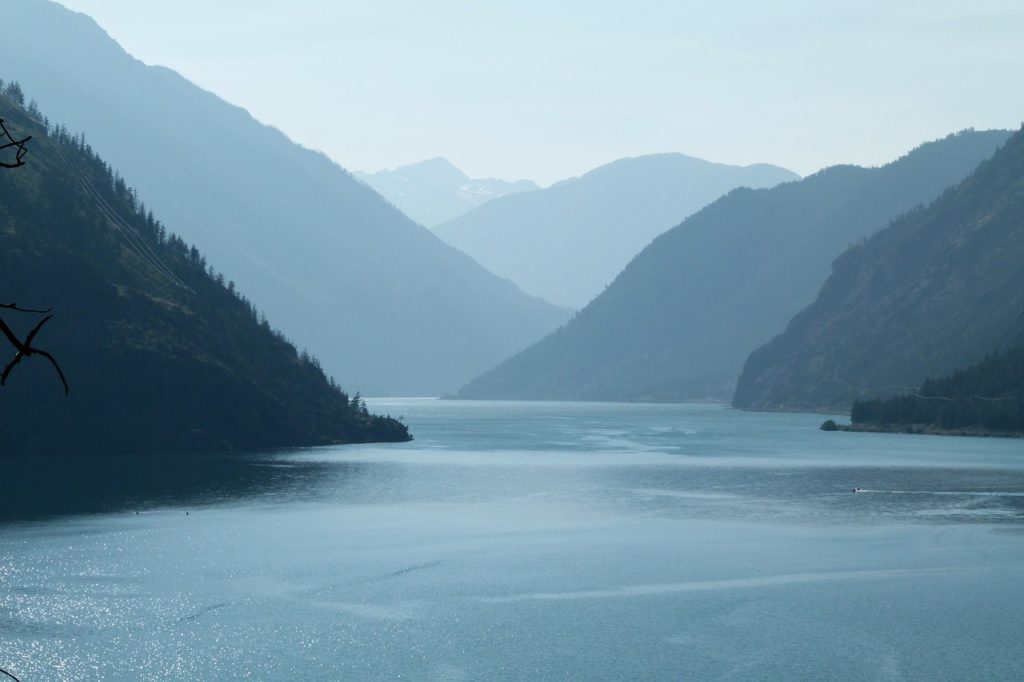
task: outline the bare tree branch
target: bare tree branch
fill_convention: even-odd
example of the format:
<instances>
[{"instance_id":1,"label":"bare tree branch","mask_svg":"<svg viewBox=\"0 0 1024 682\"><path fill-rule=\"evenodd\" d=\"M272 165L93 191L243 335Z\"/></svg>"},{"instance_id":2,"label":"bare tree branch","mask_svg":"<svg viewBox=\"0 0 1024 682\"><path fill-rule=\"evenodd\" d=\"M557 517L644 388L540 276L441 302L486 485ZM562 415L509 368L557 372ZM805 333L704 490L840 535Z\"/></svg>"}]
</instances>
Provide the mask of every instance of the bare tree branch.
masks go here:
<instances>
[{"instance_id":1,"label":"bare tree branch","mask_svg":"<svg viewBox=\"0 0 1024 682\"><path fill-rule=\"evenodd\" d=\"M23 342L18 338L2 319L0 319L0 331L15 348L16 352L15 356L5 367L0 377L0 386L5 386L11 372L23 359L32 355L39 355L46 358L53 366L64 387L65 395L69 394L69 387L64 374L56 360L49 352L36 348L31 345L35 337L41 329L53 316L48 315L35 325Z\"/></svg>"},{"instance_id":2,"label":"bare tree branch","mask_svg":"<svg viewBox=\"0 0 1024 682\"><path fill-rule=\"evenodd\" d=\"M34 326L22 342L4 321L0 318L0 332L16 350L15 356L4 368L0 378L0 386L5 386L8 378L12 371L24 358L36 355L46 358L53 366L64 388L65 395L69 394L69 387L63 371L55 359L49 352L33 347L32 343L41 329L54 316L46 314L52 309L43 310L23 308L12 302L8 304L0 304L0 308L17 312L47 315ZM24 157L27 153L26 143L32 139L30 135L18 141L13 137L5 125L4 120L0 117L0 151L13 147L17 149L14 163L0 161L0 168L16 168L24 165ZM6 675L11 675L0 669Z\"/></svg>"},{"instance_id":3,"label":"bare tree branch","mask_svg":"<svg viewBox=\"0 0 1024 682\"><path fill-rule=\"evenodd\" d=\"M0 673L1 673L11 679L15 680L15 682L21 682L16 676L6 670L0 668Z\"/></svg>"},{"instance_id":4,"label":"bare tree branch","mask_svg":"<svg viewBox=\"0 0 1024 682\"><path fill-rule=\"evenodd\" d=\"M52 308L44 309L46 310L23 308L14 303L9 304L0 304L0 308L7 309L19 312L46 314L51 312Z\"/></svg>"},{"instance_id":5,"label":"bare tree branch","mask_svg":"<svg viewBox=\"0 0 1024 682\"><path fill-rule=\"evenodd\" d=\"M0 161L0 168L16 168L24 165L24 157L27 153L26 143L33 138L29 136L20 140L16 140L8 130L2 118L0 118L0 150L7 149L13 147L17 149L15 156L15 161L12 163ZM5 139L10 142L4 142Z\"/></svg>"}]
</instances>

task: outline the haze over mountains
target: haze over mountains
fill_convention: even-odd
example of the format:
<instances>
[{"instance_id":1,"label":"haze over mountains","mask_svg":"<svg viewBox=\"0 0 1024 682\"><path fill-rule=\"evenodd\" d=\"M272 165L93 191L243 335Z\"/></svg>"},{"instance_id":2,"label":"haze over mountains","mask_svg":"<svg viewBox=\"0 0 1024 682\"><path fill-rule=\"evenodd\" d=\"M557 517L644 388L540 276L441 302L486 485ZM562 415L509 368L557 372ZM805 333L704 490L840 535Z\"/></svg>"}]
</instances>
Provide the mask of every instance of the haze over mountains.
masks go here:
<instances>
[{"instance_id":1,"label":"haze over mountains","mask_svg":"<svg viewBox=\"0 0 1024 682\"><path fill-rule=\"evenodd\" d=\"M750 352L783 330L791 318L814 299L835 258L852 243L868 236L913 207L930 201L964 177L1011 135L1008 131L964 132L922 146L881 168L834 166L801 180L765 190L736 189L656 239L631 262L613 283L566 326L463 387L457 397L475 398L622 400L730 400L743 364Z\"/></svg>"},{"instance_id":2,"label":"haze over mountains","mask_svg":"<svg viewBox=\"0 0 1024 682\"><path fill-rule=\"evenodd\" d=\"M374 173L356 172L355 176L369 185L413 220L429 228L459 216L491 200L502 196L539 189L537 185L528 179L511 182L493 178L472 179L444 158L437 157L391 170L382 170Z\"/></svg>"},{"instance_id":3,"label":"haze over mountains","mask_svg":"<svg viewBox=\"0 0 1024 682\"><path fill-rule=\"evenodd\" d=\"M714 163L672 152L618 160L542 190L498 198L460 217L437 226L436 233L498 275L510 279L523 290L558 304L580 309L595 297L650 240L735 187L767 187L799 178L795 173L766 163L742 167Z\"/></svg>"},{"instance_id":4,"label":"haze over mountains","mask_svg":"<svg viewBox=\"0 0 1024 682\"><path fill-rule=\"evenodd\" d=\"M176 452L318 445L329 443L408 440L408 430L395 420L375 417L329 382L314 358L300 354L221 278L208 273L203 255L172 235L140 207L132 191L98 157L62 131L51 137L8 97L0 95L0 117L18 139L31 135L24 167L0 170L0 286L5 302L14 301L27 308L53 308L53 314L31 345L54 354L71 387L66 397L57 374L41 355L28 355L4 379L0 456ZM43 316L3 310L3 318L23 340Z\"/></svg>"},{"instance_id":5,"label":"haze over mountains","mask_svg":"<svg viewBox=\"0 0 1024 682\"><path fill-rule=\"evenodd\" d=\"M282 134L164 68L147 66L129 56L89 18L45 0L10 0L4 4L5 24L12 27L0 42L0 62L6 79L19 81L49 116L86 135L92 146L133 184L170 229L195 244L298 345L309 349L346 388L366 394L429 395L453 390L471 377L552 330L565 320L568 312L526 295L416 224L325 156L293 144Z\"/></svg>"},{"instance_id":6,"label":"haze over mountains","mask_svg":"<svg viewBox=\"0 0 1024 682\"><path fill-rule=\"evenodd\" d=\"M751 354L738 385L733 405L741 408L803 410L848 410L855 400L913 391L927 378L936 378L980 360L987 354L1024 343L1024 131L1016 133L1002 149L956 188L946 192L927 208L912 212L840 256L815 301L792 320L783 333Z\"/></svg>"}]
</instances>

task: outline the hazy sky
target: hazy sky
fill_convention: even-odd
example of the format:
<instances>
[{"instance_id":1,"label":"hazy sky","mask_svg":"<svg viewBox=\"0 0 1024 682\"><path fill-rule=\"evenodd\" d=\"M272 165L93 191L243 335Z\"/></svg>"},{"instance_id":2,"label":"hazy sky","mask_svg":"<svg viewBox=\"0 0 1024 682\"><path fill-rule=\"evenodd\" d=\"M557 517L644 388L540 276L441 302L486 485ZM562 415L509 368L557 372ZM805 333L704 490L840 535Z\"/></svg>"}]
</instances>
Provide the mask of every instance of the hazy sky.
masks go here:
<instances>
[{"instance_id":1,"label":"hazy sky","mask_svg":"<svg viewBox=\"0 0 1024 682\"><path fill-rule=\"evenodd\" d=\"M624 156L673 151L729 163L773 162L804 174L835 163L879 164L922 142L962 128L1018 127L1024 119L1024 2L1018 0L843 2L792 0L721 2L650 1L466 0L61 0L62 4L91 15L132 54L146 62L165 65L277 127L302 144L321 150L349 169L376 170L437 156L447 157L471 175L552 182Z\"/></svg>"}]
</instances>

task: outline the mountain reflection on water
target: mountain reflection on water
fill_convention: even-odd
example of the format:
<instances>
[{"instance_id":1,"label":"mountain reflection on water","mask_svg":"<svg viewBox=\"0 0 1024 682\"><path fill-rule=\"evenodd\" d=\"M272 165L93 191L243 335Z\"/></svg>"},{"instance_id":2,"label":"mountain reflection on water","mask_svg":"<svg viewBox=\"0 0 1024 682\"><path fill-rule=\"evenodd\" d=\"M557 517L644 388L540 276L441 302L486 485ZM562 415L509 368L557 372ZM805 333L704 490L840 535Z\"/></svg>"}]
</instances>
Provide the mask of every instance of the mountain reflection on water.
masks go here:
<instances>
[{"instance_id":1,"label":"mountain reflection on water","mask_svg":"<svg viewBox=\"0 0 1024 682\"><path fill-rule=\"evenodd\" d=\"M0 458L0 478L5 488L0 507L0 522L25 521L76 515L144 511L156 508L206 506L253 498L268 500L311 498L327 480L344 482L347 478L356 477L365 466L357 463L330 463L310 461L281 461L276 453L225 454L221 453L144 456Z\"/></svg>"}]
</instances>

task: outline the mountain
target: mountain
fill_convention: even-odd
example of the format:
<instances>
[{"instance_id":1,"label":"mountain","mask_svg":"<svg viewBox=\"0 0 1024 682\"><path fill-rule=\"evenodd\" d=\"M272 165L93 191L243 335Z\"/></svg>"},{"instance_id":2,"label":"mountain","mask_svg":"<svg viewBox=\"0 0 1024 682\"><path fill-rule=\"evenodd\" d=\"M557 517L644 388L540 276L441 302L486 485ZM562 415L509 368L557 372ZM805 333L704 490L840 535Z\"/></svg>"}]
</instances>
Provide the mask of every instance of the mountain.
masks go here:
<instances>
[{"instance_id":1,"label":"mountain","mask_svg":"<svg viewBox=\"0 0 1024 682\"><path fill-rule=\"evenodd\" d=\"M946 192L926 208L912 212L838 257L816 300L790 322L783 333L749 355L736 391L733 405L744 408L805 410L809 409L848 410L853 401L881 397L917 386L926 378L946 374L977 361L987 354L1017 342L1024 308L1024 131L1016 133L991 160L985 163L957 187Z\"/></svg>"},{"instance_id":2,"label":"mountain","mask_svg":"<svg viewBox=\"0 0 1024 682\"><path fill-rule=\"evenodd\" d=\"M294 341L320 358L327 372L366 394L431 395L450 390L560 325L569 313L522 293L415 223L324 155L298 146L277 131L165 68L148 66L132 58L90 19L45 0L6 0L4 20L11 28L0 42L1 77L19 82L49 115L77 131L87 131L89 143L134 184L149 206L186 241L193 242Z\"/></svg>"},{"instance_id":3,"label":"mountain","mask_svg":"<svg viewBox=\"0 0 1024 682\"><path fill-rule=\"evenodd\" d=\"M493 199L506 195L536 190L538 186L528 179L511 182L493 178L471 179L444 158L435 158L390 170L382 170L375 173L356 172L355 176L366 183L412 219L429 228L457 217Z\"/></svg>"},{"instance_id":4,"label":"mountain","mask_svg":"<svg viewBox=\"0 0 1024 682\"><path fill-rule=\"evenodd\" d=\"M945 188L963 178L1010 136L1006 131L974 132L970 130L923 146L881 168L838 166L772 189L737 189L657 238L627 266L611 285L567 325L461 389L459 397L614 400L729 400L749 352L781 332L793 315L812 302L834 259L850 244L884 227L890 219L934 198Z\"/></svg>"},{"instance_id":5,"label":"mountain","mask_svg":"<svg viewBox=\"0 0 1024 682\"><path fill-rule=\"evenodd\" d=\"M50 321L42 314L0 309L0 317L18 340L52 355L71 388L65 396L59 372L41 355L29 354L11 368L0 391L0 431L3 435L2 455L210 451L352 442L409 440L405 426L395 420L371 416L359 400L350 398L325 377L316 360L299 352L220 276L210 273L200 252L166 230L140 203L134 191L82 142L56 127L50 135L18 105L19 89L10 86L0 98L0 117L17 141L31 135L23 167L0 169L0 296L25 308L53 310ZM11 343L0 339L10 360L15 353Z\"/></svg>"},{"instance_id":6,"label":"mountain","mask_svg":"<svg viewBox=\"0 0 1024 682\"><path fill-rule=\"evenodd\" d=\"M857 401L852 405L850 430L889 431L970 435L1024 435L1024 345L1019 345L1004 353L995 353L964 369L935 380L926 380L917 392L884 399Z\"/></svg>"},{"instance_id":7,"label":"mountain","mask_svg":"<svg viewBox=\"0 0 1024 682\"><path fill-rule=\"evenodd\" d=\"M436 228L435 233L497 274L513 281L525 291L561 305L581 308L603 290L631 259L656 236L730 190L740 186L767 187L799 178L788 170L765 164L741 167L713 163L679 154L659 154L619 160L540 191L501 197Z\"/></svg>"}]
</instances>

